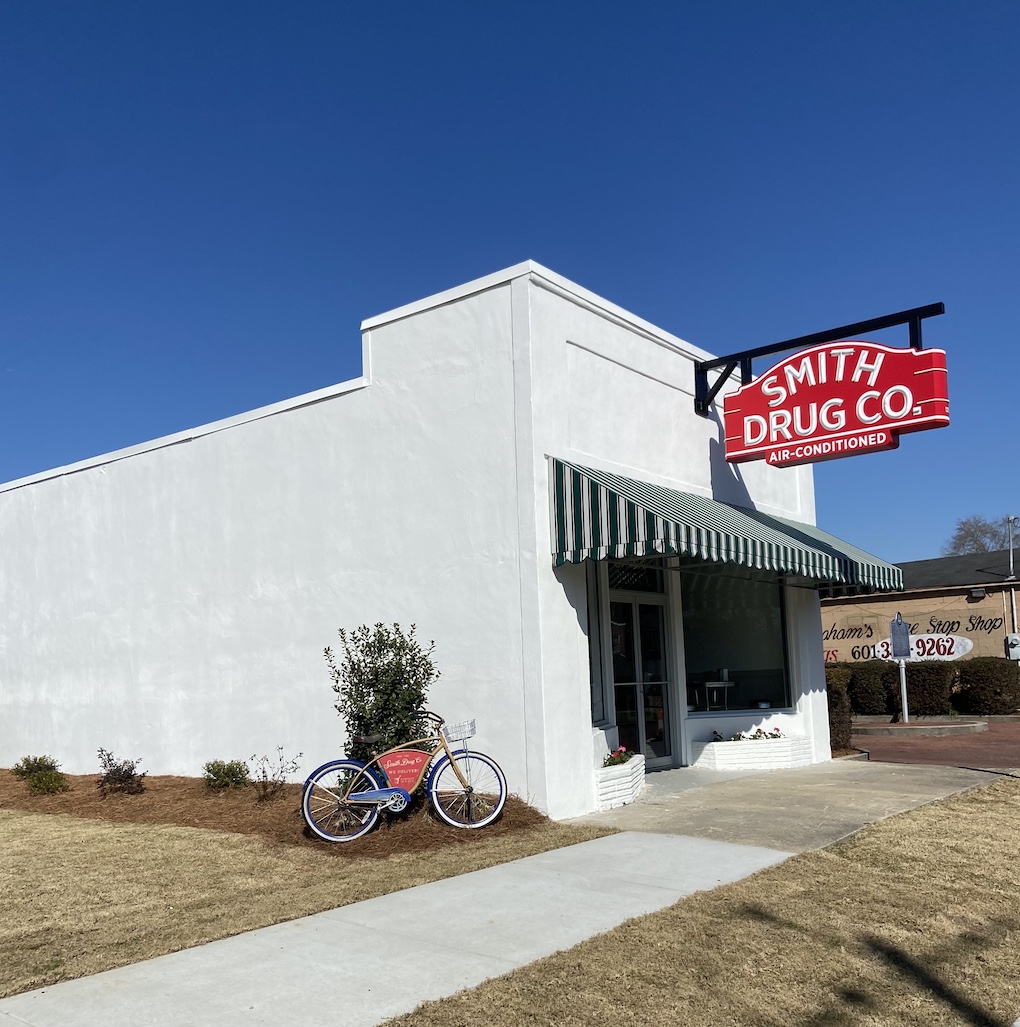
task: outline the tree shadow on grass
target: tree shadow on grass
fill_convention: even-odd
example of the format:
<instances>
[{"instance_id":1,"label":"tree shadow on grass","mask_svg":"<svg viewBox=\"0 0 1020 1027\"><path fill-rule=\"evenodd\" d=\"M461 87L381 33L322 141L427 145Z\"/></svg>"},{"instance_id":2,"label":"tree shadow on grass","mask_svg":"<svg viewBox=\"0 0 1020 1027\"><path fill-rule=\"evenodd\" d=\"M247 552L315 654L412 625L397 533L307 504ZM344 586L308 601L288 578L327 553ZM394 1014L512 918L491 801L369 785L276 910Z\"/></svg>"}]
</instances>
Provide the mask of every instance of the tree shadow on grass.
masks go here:
<instances>
[{"instance_id":1,"label":"tree shadow on grass","mask_svg":"<svg viewBox=\"0 0 1020 1027\"><path fill-rule=\"evenodd\" d=\"M863 943L873 952L884 960L888 966L924 989L933 996L948 1005L966 1022L979 1027L1009 1027L1009 1023L1000 1019L970 1000L959 991L940 979L938 975L897 947L872 936L863 939Z\"/></svg>"},{"instance_id":2,"label":"tree shadow on grass","mask_svg":"<svg viewBox=\"0 0 1020 1027\"><path fill-rule=\"evenodd\" d=\"M963 1023L978 1027L1011 1027L1013 1020L1004 1020L969 998L958 988L947 982L936 967L940 964L956 962L975 951L991 947L1018 925L995 919L984 934L966 931L948 939L923 961L885 940L869 934L859 936L856 940L861 949L880 960L890 972L911 983L921 991L949 1007ZM882 1013L882 1008L877 999L866 991L851 987L835 987L840 1004L832 1004L812 1014L802 1022L805 1027L836 1027L856 1023L858 1013ZM834 932L807 928L803 925L778 916L759 906L746 905L741 909L747 916L762 922L806 935L827 945L845 943Z\"/></svg>"}]
</instances>

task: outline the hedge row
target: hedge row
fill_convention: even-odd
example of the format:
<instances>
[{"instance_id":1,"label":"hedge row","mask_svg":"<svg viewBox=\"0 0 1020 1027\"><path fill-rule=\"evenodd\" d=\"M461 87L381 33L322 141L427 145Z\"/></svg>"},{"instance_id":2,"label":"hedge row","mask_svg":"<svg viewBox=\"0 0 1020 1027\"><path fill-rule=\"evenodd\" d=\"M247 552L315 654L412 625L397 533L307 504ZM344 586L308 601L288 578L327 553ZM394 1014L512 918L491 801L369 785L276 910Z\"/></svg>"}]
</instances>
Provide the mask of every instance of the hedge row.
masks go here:
<instances>
[{"instance_id":1,"label":"hedge row","mask_svg":"<svg viewBox=\"0 0 1020 1027\"><path fill-rule=\"evenodd\" d=\"M848 690L852 710L855 714L896 716L900 711L899 669L897 664L884 661L868 661L863 663L846 665L850 671ZM908 664L906 669L907 687L907 699L910 712L918 716L948 716L952 713L951 696L955 675L953 664L941 661L922 661Z\"/></svg>"},{"instance_id":2,"label":"hedge row","mask_svg":"<svg viewBox=\"0 0 1020 1027\"><path fill-rule=\"evenodd\" d=\"M960 679L959 688L953 699L955 706L960 713L983 715L1004 715L1016 713L1020 707L1020 669L1016 661L993 657L983 657L961 662L959 666Z\"/></svg>"},{"instance_id":3,"label":"hedge row","mask_svg":"<svg viewBox=\"0 0 1020 1027\"><path fill-rule=\"evenodd\" d=\"M851 707L848 690L851 674L849 667L830 664L825 668L830 738L830 746L832 750L843 750L851 748Z\"/></svg>"},{"instance_id":4,"label":"hedge row","mask_svg":"<svg viewBox=\"0 0 1020 1027\"><path fill-rule=\"evenodd\" d=\"M910 713L919 716L948 716L955 712L974 715L999 715L1016 713L1020 708L1020 670L1016 662L994 657L981 657L956 663L945 661L927 661L909 662L906 667L907 699ZM840 680L846 677L845 687L853 714L895 717L900 714L899 668L897 664L886 661L868 661L859 663L827 664L826 669L827 683L834 675Z\"/></svg>"}]
</instances>

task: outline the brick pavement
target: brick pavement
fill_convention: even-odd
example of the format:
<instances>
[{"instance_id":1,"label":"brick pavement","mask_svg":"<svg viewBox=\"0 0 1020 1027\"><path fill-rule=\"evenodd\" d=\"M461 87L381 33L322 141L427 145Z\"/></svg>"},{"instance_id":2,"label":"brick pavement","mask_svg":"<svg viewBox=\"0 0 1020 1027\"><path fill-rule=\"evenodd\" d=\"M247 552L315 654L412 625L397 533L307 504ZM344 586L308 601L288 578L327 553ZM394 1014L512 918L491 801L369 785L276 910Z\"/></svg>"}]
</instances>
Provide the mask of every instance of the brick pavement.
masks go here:
<instances>
[{"instance_id":1,"label":"brick pavement","mask_svg":"<svg viewBox=\"0 0 1020 1027\"><path fill-rule=\"evenodd\" d=\"M868 751L872 761L911 764L921 764L999 770L1020 768L1020 721L989 721L988 731L976 734L929 737L905 737L878 735L855 735L852 742L855 746Z\"/></svg>"}]
</instances>

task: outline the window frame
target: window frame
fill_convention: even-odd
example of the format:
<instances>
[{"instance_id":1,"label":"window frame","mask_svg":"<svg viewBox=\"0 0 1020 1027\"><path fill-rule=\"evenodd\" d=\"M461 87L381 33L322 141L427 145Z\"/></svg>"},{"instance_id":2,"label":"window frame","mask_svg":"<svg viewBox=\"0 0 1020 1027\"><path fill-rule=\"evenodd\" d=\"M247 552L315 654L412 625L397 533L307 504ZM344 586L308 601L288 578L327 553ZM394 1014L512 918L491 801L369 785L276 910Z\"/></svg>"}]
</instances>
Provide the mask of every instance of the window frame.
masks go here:
<instances>
[{"instance_id":1,"label":"window frame","mask_svg":"<svg viewBox=\"0 0 1020 1027\"><path fill-rule=\"evenodd\" d=\"M765 584L772 584L778 591L778 604L780 627L780 642L783 661L783 704L766 707L744 706L735 708L690 710L686 708L690 704L685 701L685 718L700 719L724 717L746 717L750 714L794 713L797 708L793 685L793 670L789 642L789 628L787 594L787 586L783 575L743 568L724 563L717 564L707 561L681 561L678 568L681 576L681 622L683 633L684 678L685 690L690 685L689 654L686 617L689 608L683 586L683 578L687 575L702 573L710 575L730 576L736 580L755 581Z\"/></svg>"}]
</instances>

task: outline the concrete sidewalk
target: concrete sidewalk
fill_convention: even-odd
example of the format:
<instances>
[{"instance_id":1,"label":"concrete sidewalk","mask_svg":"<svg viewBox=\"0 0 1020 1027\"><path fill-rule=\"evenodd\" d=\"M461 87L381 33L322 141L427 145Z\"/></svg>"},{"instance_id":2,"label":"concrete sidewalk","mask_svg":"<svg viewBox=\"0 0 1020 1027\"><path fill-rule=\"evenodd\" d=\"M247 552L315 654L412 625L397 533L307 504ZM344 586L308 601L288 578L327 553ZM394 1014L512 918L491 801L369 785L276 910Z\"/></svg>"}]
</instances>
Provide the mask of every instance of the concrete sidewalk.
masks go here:
<instances>
[{"instance_id":1,"label":"concrete sidewalk","mask_svg":"<svg viewBox=\"0 0 1020 1027\"><path fill-rule=\"evenodd\" d=\"M156 1027L190 1027L300 1024L304 1027L365 1027L512 970L644 914L669 906L686 895L736 880L787 858L791 853L685 837L624 833L561 849L454 878L432 883L92 976L0 1000L0 1025L47 1027Z\"/></svg>"},{"instance_id":2,"label":"concrete sidewalk","mask_svg":"<svg viewBox=\"0 0 1020 1027\"><path fill-rule=\"evenodd\" d=\"M825 847L873 822L941 798L987 784L996 778L995 772L940 766L916 766L853 760L839 760L803 768L763 772L718 772L686 768L647 774L645 790L638 802L603 813L589 815L576 821L597 823L627 831L642 831L686 835L797 852Z\"/></svg>"},{"instance_id":3,"label":"concrete sidewalk","mask_svg":"<svg viewBox=\"0 0 1020 1027\"><path fill-rule=\"evenodd\" d=\"M104 973L0 1000L0 1027L71 1027L99 1024L109 1027L290 1024L366 1027L507 972L614 927L625 920L661 909L696 891L739 880L798 851L824 846L877 819L989 782L991 775L971 770L840 761L796 770L726 774L686 769L650 774L643 798L632 806L582 819L619 826L627 832L325 912Z\"/></svg>"}]
</instances>

